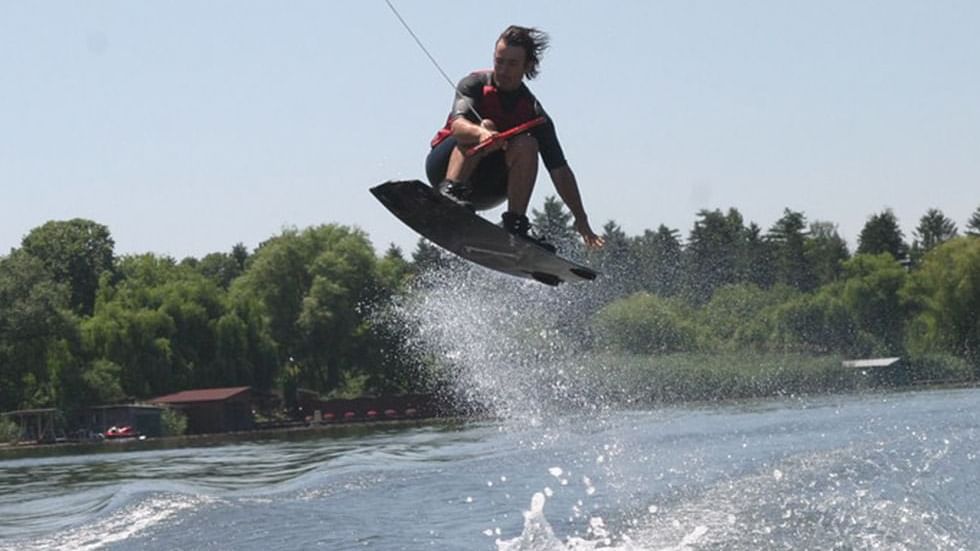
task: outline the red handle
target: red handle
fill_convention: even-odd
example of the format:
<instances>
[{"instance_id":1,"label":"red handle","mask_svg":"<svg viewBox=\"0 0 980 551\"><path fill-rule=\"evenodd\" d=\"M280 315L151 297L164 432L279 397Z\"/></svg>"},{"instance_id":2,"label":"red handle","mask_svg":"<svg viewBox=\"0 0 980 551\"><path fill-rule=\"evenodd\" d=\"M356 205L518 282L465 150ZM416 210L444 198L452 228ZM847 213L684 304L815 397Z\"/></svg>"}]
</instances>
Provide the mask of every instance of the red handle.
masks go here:
<instances>
[{"instance_id":1,"label":"red handle","mask_svg":"<svg viewBox=\"0 0 980 551\"><path fill-rule=\"evenodd\" d=\"M465 152L465 156L470 157L492 145L527 131L546 122L546 117L541 116L499 133L479 143L475 146Z\"/></svg>"}]
</instances>

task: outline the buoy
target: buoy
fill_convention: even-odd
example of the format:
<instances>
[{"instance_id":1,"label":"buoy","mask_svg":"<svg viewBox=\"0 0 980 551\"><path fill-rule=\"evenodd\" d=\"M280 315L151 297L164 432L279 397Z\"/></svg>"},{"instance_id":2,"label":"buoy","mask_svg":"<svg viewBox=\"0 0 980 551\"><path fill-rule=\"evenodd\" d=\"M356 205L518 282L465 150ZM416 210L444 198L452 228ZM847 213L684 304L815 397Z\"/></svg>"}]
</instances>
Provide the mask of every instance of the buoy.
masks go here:
<instances>
[{"instance_id":1,"label":"buoy","mask_svg":"<svg viewBox=\"0 0 980 551\"><path fill-rule=\"evenodd\" d=\"M374 418L378 416L378 412L375 410L369 410L367 413L367 417L370 418Z\"/></svg>"},{"instance_id":2,"label":"buoy","mask_svg":"<svg viewBox=\"0 0 980 551\"><path fill-rule=\"evenodd\" d=\"M344 414L344 419L347 420L352 420L352 419L356 418L356 413L352 412L353 411L349 411Z\"/></svg>"},{"instance_id":3,"label":"buoy","mask_svg":"<svg viewBox=\"0 0 980 551\"><path fill-rule=\"evenodd\" d=\"M414 408L408 408L404 412L407 417L413 417L417 415L417 410Z\"/></svg>"},{"instance_id":4,"label":"buoy","mask_svg":"<svg viewBox=\"0 0 980 551\"><path fill-rule=\"evenodd\" d=\"M397 417L397 412L393 409L386 409L384 413L386 417L393 418L393 417Z\"/></svg>"}]
</instances>

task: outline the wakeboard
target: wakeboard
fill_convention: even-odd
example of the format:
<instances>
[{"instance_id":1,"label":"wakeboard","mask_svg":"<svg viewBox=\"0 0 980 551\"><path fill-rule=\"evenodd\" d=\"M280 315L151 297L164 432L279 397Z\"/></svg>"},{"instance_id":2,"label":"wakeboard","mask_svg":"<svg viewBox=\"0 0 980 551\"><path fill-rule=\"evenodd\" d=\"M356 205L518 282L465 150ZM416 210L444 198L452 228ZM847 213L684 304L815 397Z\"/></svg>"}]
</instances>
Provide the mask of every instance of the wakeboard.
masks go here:
<instances>
[{"instance_id":1,"label":"wakeboard","mask_svg":"<svg viewBox=\"0 0 980 551\"><path fill-rule=\"evenodd\" d=\"M371 193L400 220L424 237L447 250L465 259L490 269L515 276L533 279L545 284L554 286L564 282L591 281L599 274L589 267L564 258L534 242L514 235L440 194L430 186L418 180L390 181L371 188Z\"/></svg>"}]
</instances>

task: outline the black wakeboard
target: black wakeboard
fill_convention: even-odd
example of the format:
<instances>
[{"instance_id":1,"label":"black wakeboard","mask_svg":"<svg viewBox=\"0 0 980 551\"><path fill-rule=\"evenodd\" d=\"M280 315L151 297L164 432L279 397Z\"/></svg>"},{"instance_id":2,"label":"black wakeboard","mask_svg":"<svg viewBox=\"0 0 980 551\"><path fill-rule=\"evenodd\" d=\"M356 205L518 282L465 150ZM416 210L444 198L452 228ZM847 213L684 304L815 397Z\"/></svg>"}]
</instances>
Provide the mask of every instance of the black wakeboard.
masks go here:
<instances>
[{"instance_id":1,"label":"black wakeboard","mask_svg":"<svg viewBox=\"0 0 980 551\"><path fill-rule=\"evenodd\" d=\"M592 281L599 274L592 269L564 258L531 241L512 234L438 193L431 187L418 180L387 182L370 189L372 194L397 217L414 230L434 243L459 256L487 268L515 276L534 279L549 285L557 285L563 282Z\"/></svg>"}]
</instances>

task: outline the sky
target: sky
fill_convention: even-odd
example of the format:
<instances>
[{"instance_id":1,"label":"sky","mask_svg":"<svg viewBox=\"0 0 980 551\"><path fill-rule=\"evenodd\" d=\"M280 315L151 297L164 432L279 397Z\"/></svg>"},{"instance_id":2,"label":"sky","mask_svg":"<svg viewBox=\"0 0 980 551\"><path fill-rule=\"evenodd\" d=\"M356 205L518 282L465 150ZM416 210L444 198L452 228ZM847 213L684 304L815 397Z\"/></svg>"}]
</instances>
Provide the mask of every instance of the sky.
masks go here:
<instances>
[{"instance_id":1,"label":"sky","mask_svg":"<svg viewBox=\"0 0 980 551\"><path fill-rule=\"evenodd\" d=\"M497 0L493 2L392 0L395 6L452 79L491 65L494 40L509 23L539 27L550 34L552 44L531 87L553 119L594 228L613 220L632 236L664 224L687 236L700 209L736 209L766 230L788 209L804 212L809 221L833 221L853 250L867 217L890 207L909 239L927 208L938 208L963 228L980 201L980 1L835 0L647 1L632 2ZM19 2L0 0L0 255L8 254L30 230L50 220L89 219L108 226L119 254L155 253L180 258L228 251L239 241L251 249L287 228L336 223L364 229L380 254L393 242L410 255L418 238L369 195L368 188L391 179L422 179L429 139L444 121L454 93L382 0L261 2L239 0L136 2L117 0ZM531 207L539 207L555 189L542 169ZM485 214L496 222L500 209Z\"/></svg>"}]
</instances>

